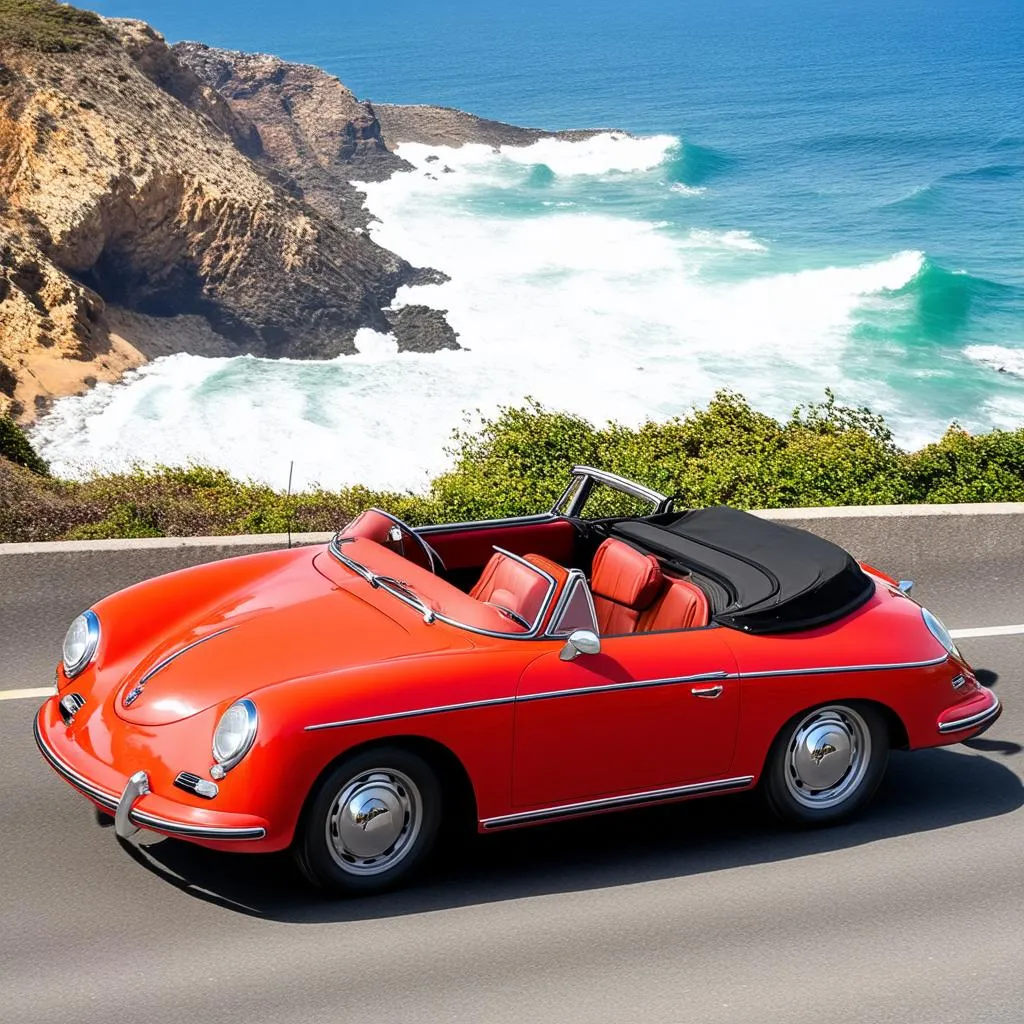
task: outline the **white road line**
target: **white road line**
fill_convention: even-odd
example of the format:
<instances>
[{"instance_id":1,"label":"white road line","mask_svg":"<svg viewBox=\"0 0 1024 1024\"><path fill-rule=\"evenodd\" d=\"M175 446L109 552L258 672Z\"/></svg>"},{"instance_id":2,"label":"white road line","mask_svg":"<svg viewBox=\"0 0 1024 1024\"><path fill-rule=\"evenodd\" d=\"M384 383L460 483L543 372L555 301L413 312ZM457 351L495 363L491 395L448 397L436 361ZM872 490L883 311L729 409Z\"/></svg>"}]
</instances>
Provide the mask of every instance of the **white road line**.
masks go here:
<instances>
[{"instance_id":1,"label":"white road line","mask_svg":"<svg viewBox=\"0 0 1024 1024\"><path fill-rule=\"evenodd\" d=\"M1010 635L1024 634L1024 624L956 629L949 630L953 639L975 638ZM29 688L0 691L0 701L21 699L44 698L52 695L57 691L52 686L41 688Z\"/></svg>"},{"instance_id":2,"label":"white road line","mask_svg":"<svg viewBox=\"0 0 1024 1024\"><path fill-rule=\"evenodd\" d=\"M1020 634L1024 633L1024 624L958 629L950 630L951 636L956 639L965 638L999 636Z\"/></svg>"},{"instance_id":3,"label":"white road line","mask_svg":"<svg viewBox=\"0 0 1024 1024\"><path fill-rule=\"evenodd\" d=\"M53 695L57 692L54 687L44 687L42 688L28 688L0 691L0 701L5 700L11 700L35 698L45 698Z\"/></svg>"}]
</instances>

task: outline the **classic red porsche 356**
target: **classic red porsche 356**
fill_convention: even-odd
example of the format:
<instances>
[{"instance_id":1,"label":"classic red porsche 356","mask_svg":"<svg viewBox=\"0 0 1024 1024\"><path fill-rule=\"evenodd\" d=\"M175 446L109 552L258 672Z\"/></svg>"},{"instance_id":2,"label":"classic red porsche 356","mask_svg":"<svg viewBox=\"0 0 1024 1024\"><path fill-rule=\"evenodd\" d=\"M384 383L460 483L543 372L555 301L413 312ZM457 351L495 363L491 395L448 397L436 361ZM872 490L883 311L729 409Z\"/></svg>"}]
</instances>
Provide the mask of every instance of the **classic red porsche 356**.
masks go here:
<instances>
[{"instance_id":1,"label":"classic red porsche 356","mask_svg":"<svg viewBox=\"0 0 1024 1024\"><path fill-rule=\"evenodd\" d=\"M466 815L482 832L761 786L770 806L788 823L815 825L837 821L867 803L885 771L889 748L927 748L973 737L999 717L1000 703L975 677L944 627L894 580L813 535L728 508L675 511L669 498L608 473L580 466L552 511L515 519L412 528L376 508L362 513L327 544L235 558L152 579L106 598L71 624L57 672L58 694L44 702L34 725L39 748L53 768L115 822L118 835L139 843L168 835L222 850L274 851L290 847L311 881L341 894L375 892L402 882L425 861L445 816Z\"/></svg>"}]
</instances>

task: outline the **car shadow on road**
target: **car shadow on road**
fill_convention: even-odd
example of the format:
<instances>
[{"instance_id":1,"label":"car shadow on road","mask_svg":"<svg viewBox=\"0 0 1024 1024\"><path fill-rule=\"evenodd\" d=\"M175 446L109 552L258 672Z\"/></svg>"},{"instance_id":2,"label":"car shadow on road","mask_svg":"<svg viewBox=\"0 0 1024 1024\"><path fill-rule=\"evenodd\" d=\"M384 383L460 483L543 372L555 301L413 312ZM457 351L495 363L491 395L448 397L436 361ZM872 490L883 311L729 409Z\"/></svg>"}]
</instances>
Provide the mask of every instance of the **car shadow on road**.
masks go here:
<instances>
[{"instance_id":1,"label":"car shadow on road","mask_svg":"<svg viewBox=\"0 0 1024 1024\"><path fill-rule=\"evenodd\" d=\"M794 832L781 828L752 793L614 814L446 843L430 871L409 889L374 898L333 901L302 881L286 855L231 855L172 841L131 853L185 893L235 912L276 921L312 923L377 919L556 893L624 885L802 857L1007 814L1024 804L1022 780L1008 767L982 755L947 750L929 750L913 754L893 753L888 773L871 806L858 820L828 829Z\"/></svg>"}]
</instances>

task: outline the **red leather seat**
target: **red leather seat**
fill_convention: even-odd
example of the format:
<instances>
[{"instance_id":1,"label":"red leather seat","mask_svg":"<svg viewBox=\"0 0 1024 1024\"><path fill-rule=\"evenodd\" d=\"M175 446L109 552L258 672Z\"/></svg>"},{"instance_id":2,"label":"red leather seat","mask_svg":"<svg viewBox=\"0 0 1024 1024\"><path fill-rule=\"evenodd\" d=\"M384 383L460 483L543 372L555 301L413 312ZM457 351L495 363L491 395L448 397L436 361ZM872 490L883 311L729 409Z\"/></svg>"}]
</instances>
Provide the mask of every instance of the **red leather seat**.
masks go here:
<instances>
[{"instance_id":1,"label":"red leather seat","mask_svg":"<svg viewBox=\"0 0 1024 1024\"><path fill-rule=\"evenodd\" d=\"M470 597L482 602L495 605L510 610L532 625L536 621L550 586L549 580L518 560L497 550L484 568L479 579L470 592ZM557 589L563 585L568 575L567 570L543 556L528 554L524 559L554 577Z\"/></svg>"},{"instance_id":2,"label":"red leather seat","mask_svg":"<svg viewBox=\"0 0 1024 1024\"><path fill-rule=\"evenodd\" d=\"M665 577L656 558L638 551L621 541L611 538L602 543L595 554L592 567L591 586L600 632L607 635L689 628L706 625L709 620L709 609L706 597L699 588L685 580Z\"/></svg>"},{"instance_id":3,"label":"red leather seat","mask_svg":"<svg viewBox=\"0 0 1024 1024\"><path fill-rule=\"evenodd\" d=\"M641 614L653 604L663 590L664 578L657 560L654 556L644 554L617 539L609 538L601 544L594 556L590 584L601 634L631 633L637 631Z\"/></svg>"},{"instance_id":4,"label":"red leather seat","mask_svg":"<svg viewBox=\"0 0 1024 1024\"><path fill-rule=\"evenodd\" d=\"M665 630L692 628L707 625L709 620L709 607L706 595L695 585L685 580L666 577L666 587L662 594L648 610L641 615L637 631L647 632Z\"/></svg>"}]
</instances>

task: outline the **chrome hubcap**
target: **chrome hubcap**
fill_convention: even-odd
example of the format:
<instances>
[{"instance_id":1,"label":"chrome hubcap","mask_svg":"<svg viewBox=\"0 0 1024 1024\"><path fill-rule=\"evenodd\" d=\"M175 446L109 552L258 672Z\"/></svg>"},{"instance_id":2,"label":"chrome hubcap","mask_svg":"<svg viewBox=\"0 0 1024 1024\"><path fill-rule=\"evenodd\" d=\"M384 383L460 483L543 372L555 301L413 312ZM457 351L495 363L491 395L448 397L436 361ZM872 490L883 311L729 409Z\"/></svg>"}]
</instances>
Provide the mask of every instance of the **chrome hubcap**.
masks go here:
<instances>
[{"instance_id":1,"label":"chrome hubcap","mask_svg":"<svg viewBox=\"0 0 1024 1024\"><path fill-rule=\"evenodd\" d=\"M378 769L362 773L347 782L340 790L332 803L326 822L326 835L328 848L335 862L344 870L353 874L368 875L379 874L392 868L409 853L418 835L421 821L422 798L414 782L403 773L389 769Z\"/></svg>"},{"instance_id":2,"label":"chrome hubcap","mask_svg":"<svg viewBox=\"0 0 1024 1024\"><path fill-rule=\"evenodd\" d=\"M865 720L851 708L837 706L821 708L807 715L794 729L788 747L785 767L787 788L796 801L806 807L819 809L832 807L841 802L857 789L866 774L871 755L871 736Z\"/></svg>"}]
</instances>

